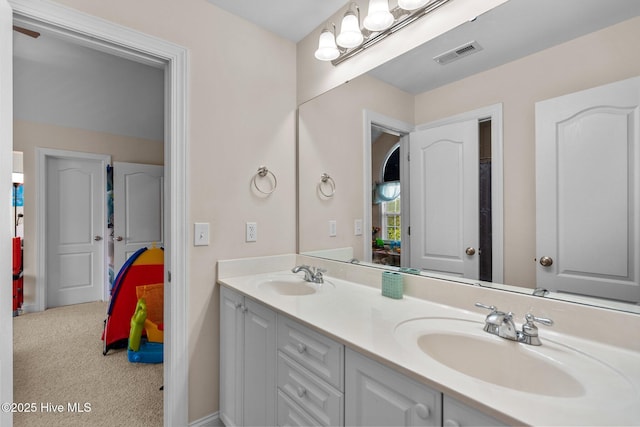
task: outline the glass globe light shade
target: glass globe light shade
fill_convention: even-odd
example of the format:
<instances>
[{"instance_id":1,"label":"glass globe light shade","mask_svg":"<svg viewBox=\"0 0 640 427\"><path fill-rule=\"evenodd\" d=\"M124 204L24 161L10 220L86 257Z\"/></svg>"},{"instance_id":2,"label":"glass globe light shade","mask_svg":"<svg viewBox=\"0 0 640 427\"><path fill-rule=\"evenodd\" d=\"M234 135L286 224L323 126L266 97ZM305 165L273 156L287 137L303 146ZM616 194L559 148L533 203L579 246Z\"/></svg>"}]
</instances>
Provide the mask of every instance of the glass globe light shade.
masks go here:
<instances>
[{"instance_id":1,"label":"glass globe light shade","mask_svg":"<svg viewBox=\"0 0 640 427\"><path fill-rule=\"evenodd\" d=\"M409 11L417 9L426 5L429 1L430 0L398 0L398 6L403 9L405 10L409 10Z\"/></svg>"},{"instance_id":2,"label":"glass globe light shade","mask_svg":"<svg viewBox=\"0 0 640 427\"><path fill-rule=\"evenodd\" d=\"M360 28L358 19L354 12L348 11L344 16L341 25L341 31L336 40L338 45L345 48L353 48L358 46L362 43L364 39Z\"/></svg>"},{"instance_id":3,"label":"glass globe light shade","mask_svg":"<svg viewBox=\"0 0 640 427\"><path fill-rule=\"evenodd\" d=\"M339 51L335 42L335 38L333 33L327 29L324 29L320 35L318 48L315 52L316 59L324 61L330 61L336 59L339 55Z\"/></svg>"},{"instance_id":4,"label":"glass globe light shade","mask_svg":"<svg viewBox=\"0 0 640 427\"><path fill-rule=\"evenodd\" d=\"M390 13L389 8L388 0L370 0L369 5L368 14L363 23L365 27L371 31L382 31L390 27L394 21L394 16Z\"/></svg>"}]
</instances>

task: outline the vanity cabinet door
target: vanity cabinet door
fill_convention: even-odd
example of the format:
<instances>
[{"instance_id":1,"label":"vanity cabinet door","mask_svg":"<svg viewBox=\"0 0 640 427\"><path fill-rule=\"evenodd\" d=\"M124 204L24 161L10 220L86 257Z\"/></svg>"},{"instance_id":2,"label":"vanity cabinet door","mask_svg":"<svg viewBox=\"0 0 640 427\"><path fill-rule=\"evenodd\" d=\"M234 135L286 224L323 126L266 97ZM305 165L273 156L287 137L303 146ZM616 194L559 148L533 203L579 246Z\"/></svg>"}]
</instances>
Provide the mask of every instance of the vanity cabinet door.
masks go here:
<instances>
[{"instance_id":1,"label":"vanity cabinet door","mask_svg":"<svg viewBox=\"0 0 640 427\"><path fill-rule=\"evenodd\" d=\"M500 421L462 403L446 395L443 398L443 427L468 427L475 426L482 427L505 426L509 425Z\"/></svg>"},{"instance_id":2,"label":"vanity cabinet door","mask_svg":"<svg viewBox=\"0 0 640 427\"><path fill-rule=\"evenodd\" d=\"M243 365L241 356L243 352L243 343L244 315L240 309L244 300L242 296L224 287L220 287L220 385L219 389L220 395L220 418L227 427L243 425L242 413L243 409L243 398L242 391Z\"/></svg>"},{"instance_id":3,"label":"vanity cabinet door","mask_svg":"<svg viewBox=\"0 0 640 427\"><path fill-rule=\"evenodd\" d=\"M276 314L268 308L225 287L221 287L220 352L220 417L226 426L274 426L276 422L277 397L276 392Z\"/></svg>"},{"instance_id":4,"label":"vanity cabinet door","mask_svg":"<svg viewBox=\"0 0 640 427\"><path fill-rule=\"evenodd\" d=\"M354 426L440 426L442 418L442 394L354 351L347 349L346 354L345 379L345 425Z\"/></svg>"}]
</instances>

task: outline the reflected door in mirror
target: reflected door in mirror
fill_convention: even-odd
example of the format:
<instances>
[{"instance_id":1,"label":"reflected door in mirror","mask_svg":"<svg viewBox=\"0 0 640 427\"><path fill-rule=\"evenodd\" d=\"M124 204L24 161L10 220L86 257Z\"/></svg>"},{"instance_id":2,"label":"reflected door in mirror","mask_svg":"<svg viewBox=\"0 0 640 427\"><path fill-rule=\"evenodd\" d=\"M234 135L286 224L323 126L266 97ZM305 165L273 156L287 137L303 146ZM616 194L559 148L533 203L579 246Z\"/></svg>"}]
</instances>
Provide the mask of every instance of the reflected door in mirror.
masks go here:
<instances>
[{"instance_id":1,"label":"reflected door in mirror","mask_svg":"<svg viewBox=\"0 0 640 427\"><path fill-rule=\"evenodd\" d=\"M640 302L640 131L640 77L622 81L541 102L536 104L536 118L537 256L540 261L537 267L537 285L550 290L635 302Z\"/></svg>"},{"instance_id":2,"label":"reflected door in mirror","mask_svg":"<svg viewBox=\"0 0 640 427\"><path fill-rule=\"evenodd\" d=\"M410 134L410 149L411 249L411 266L477 280L479 273L479 258L477 249L479 242L478 210L478 121L474 119L423 130Z\"/></svg>"}]
</instances>

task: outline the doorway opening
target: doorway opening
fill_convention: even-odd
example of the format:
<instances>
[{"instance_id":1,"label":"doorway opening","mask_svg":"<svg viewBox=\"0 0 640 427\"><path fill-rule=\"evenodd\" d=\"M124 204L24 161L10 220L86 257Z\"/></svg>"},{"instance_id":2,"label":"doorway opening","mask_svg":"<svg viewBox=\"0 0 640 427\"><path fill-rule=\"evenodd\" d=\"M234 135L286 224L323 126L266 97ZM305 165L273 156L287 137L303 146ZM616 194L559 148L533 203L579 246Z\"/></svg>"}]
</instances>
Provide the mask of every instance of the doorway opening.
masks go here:
<instances>
[{"instance_id":1,"label":"doorway opening","mask_svg":"<svg viewBox=\"0 0 640 427\"><path fill-rule=\"evenodd\" d=\"M478 212L479 216L479 280L492 282L492 267L493 263L492 258L492 209L491 190L492 186L491 179L492 162L491 141L491 118L479 120L479 185L478 192L479 208Z\"/></svg>"},{"instance_id":2,"label":"doorway opening","mask_svg":"<svg viewBox=\"0 0 640 427\"><path fill-rule=\"evenodd\" d=\"M165 284L167 290L165 300L165 339L169 344L164 347L164 425L186 425L188 417L188 387L187 304L188 278L186 273L187 257L187 231L184 225L187 220L188 193L186 185L186 155L188 148L186 116L187 96L187 49L165 41L53 3L46 2L35 4L26 0L12 0L13 23L24 27L28 23L38 31L47 29L103 51L149 64L157 64L165 69L164 113L165 119L164 136L165 169L166 173L165 198ZM1 390L3 401L12 401L12 378L8 374ZM3 353L0 363L2 372L12 371L12 358ZM179 282L182 286L167 286L170 281ZM3 324L9 320L2 318Z\"/></svg>"}]
</instances>

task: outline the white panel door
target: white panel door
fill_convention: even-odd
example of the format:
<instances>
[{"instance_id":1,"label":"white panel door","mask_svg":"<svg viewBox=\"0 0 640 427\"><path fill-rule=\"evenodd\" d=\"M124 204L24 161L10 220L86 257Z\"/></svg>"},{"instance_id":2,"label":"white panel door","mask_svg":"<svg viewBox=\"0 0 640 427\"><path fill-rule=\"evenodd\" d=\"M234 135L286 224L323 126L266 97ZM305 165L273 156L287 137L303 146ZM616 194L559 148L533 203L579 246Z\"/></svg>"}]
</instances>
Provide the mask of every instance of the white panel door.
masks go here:
<instances>
[{"instance_id":1,"label":"white panel door","mask_svg":"<svg viewBox=\"0 0 640 427\"><path fill-rule=\"evenodd\" d=\"M478 123L476 119L444 125L416 132L410 134L410 175L411 265L426 270L477 279L479 275L479 257L477 251L479 243L478 206Z\"/></svg>"},{"instance_id":2,"label":"white panel door","mask_svg":"<svg viewBox=\"0 0 640 427\"><path fill-rule=\"evenodd\" d=\"M118 162L114 162L114 270L116 274L127 259L140 248L149 247L154 244L159 247L164 245L163 231L164 221L164 166Z\"/></svg>"},{"instance_id":3,"label":"white panel door","mask_svg":"<svg viewBox=\"0 0 640 427\"><path fill-rule=\"evenodd\" d=\"M550 290L636 302L640 299L640 78L633 78L580 92L536 103L536 185L537 285Z\"/></svg>"},{"instance_id":4,"label":"white panel door","mask_svg":"<svg viewBox=\"0 0 640 427\"><path fill-rule=\"evenodd\" d=\"M48 156L46 163L46 231L47 251L46 256L47 286L47 307L53 307L102 300L104 275L104 246L103 233L105 222L106 173L100 160L77 158L65 158Z\"/></svg>"},{"instance_id":5,"label":"white panel door","mask_svg":"<svg viewBox=\"0 0 640 427\"><path fill-rule=\"evenodd\" d=\"M4 275L0 280L0 302L0 342L4 343L0 347L0 403L13 401L13 336L12 308L10 302L12 298L10 269L12 253L11 248L10 208L9 199L6 195L11 193L11 186L9 178L11 171L11 151L13 146L12 131L13 123L12 110L13 106L12 87L12 39L12 11L6 0L0 0L0 167L1 185L0 192L3 196L0 201L0 223L5 226L1 228L0 237L0 274ZM0 426L12 426L13 419L11 411L0 411Z\"/></svg>"}]
</instances>

